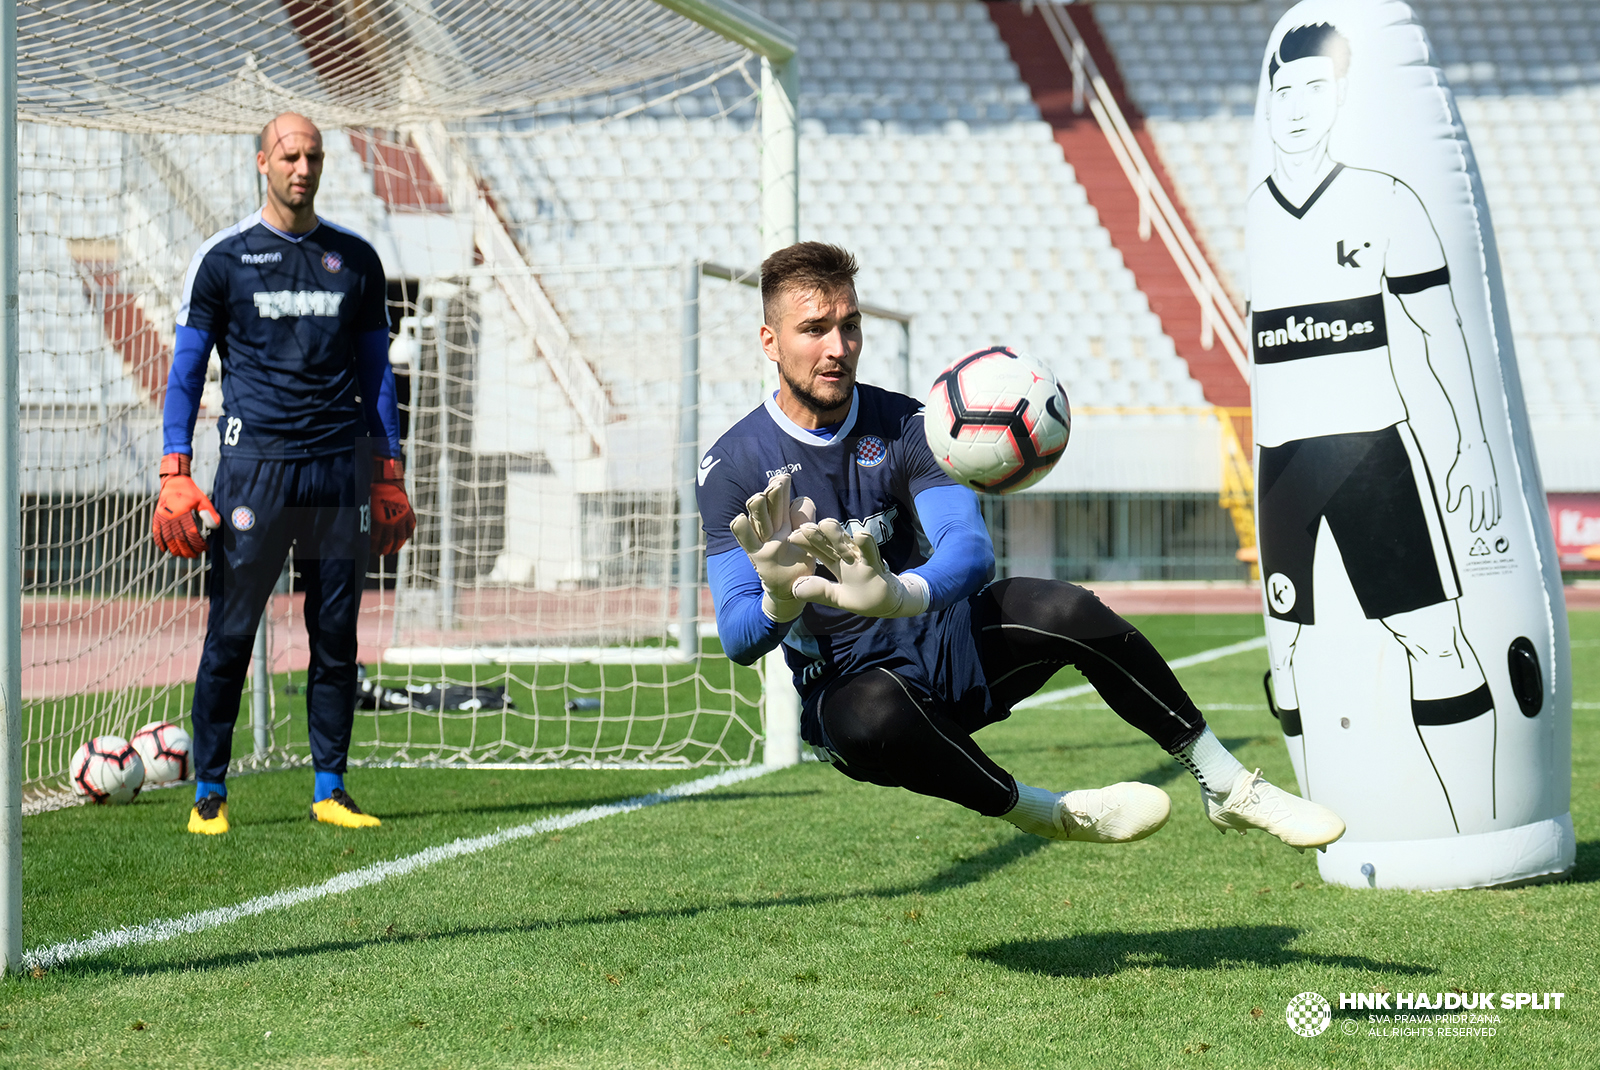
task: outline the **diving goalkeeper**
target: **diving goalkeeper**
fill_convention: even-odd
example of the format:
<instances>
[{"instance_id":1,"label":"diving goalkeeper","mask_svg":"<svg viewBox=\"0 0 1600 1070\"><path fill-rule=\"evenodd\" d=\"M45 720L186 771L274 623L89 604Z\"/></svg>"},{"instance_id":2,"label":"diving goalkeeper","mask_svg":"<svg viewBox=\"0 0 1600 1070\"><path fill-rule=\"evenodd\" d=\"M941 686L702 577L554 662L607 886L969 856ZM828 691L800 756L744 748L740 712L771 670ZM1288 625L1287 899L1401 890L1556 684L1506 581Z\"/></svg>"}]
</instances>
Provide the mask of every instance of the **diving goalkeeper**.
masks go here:
<instances>
[{"instance_id":1,"label":"diving goalkeeper","mask_svg":"<svg viewBox=\"0 0 1600 1070\"><path fill-rule=\"evenodd\" d=\"M1123 843L1146 837L1166 823L1171 803L1161 788L1135 782L1059 793L1021 783L983 752L972 733L1008 716L1014 704L1037 690L1064 665L1076 666L1122 718L1151 737L1197 778L1209 820L1221 830L1263 829L1295 848L1323 847L1339 838L1346 826L1330 809L1283 791L1241 765L1221 743L1150 642L1085 589L1065 582L1017 577L991 583L994 555L974 494L946 477L925 444L920 402L855 381L862 339L853 256L834 246L806 241L779 251L762 264L763 351L779 370L778 391L720 438L699 463L699 497L720 638L731 659L746 665L781 644L802 698L802 736L818 756L855 779L943 798L1041 837Z\"/></svg>"}]
</instances>

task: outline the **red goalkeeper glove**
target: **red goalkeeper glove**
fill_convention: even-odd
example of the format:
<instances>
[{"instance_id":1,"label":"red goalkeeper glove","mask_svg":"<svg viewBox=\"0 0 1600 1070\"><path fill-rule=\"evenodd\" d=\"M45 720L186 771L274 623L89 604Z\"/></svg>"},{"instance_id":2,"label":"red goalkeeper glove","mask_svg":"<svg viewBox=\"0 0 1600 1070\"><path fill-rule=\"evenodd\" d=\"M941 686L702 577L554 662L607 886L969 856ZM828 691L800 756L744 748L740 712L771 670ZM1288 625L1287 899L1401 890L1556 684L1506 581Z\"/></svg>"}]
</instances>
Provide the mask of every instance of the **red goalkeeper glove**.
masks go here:
<instances>
[{"instance_id":1,"label":"red goalkeeper glove","mask_svg":"<svg viewBox=\"0 0 1600 1070\"><path fill-rule=\"evenodd\" d=\"M375 457L371 489L371 553L384 556L398 552L415 530L416 518L403 487L403 463L396 459Z\"/></svg>"},{"instance_id":2,"label":"red goalkeeper glove","mask_svg":"<svg viewBox=\"0 0 1600 1070\"><path fill-rule=\"evenodd\" d=\"M152 522L152 535L157 546L163 551L183 558L198 558L207 548L207 535L220 524L220 517L212 503L191 478L191 456L174 453L163 456L160 467L161 489Z\"/></svg>"}]
</instances>

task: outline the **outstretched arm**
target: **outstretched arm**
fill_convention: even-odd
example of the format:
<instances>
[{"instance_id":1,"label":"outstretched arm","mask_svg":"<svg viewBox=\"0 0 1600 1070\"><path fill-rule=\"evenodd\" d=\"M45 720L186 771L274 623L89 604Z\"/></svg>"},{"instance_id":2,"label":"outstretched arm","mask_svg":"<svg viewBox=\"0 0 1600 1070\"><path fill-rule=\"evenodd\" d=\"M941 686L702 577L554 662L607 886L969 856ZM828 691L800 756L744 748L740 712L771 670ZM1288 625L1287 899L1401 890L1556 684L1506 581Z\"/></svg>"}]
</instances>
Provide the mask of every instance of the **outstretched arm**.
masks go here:
<instances>
[{"instance_id":1,"label":"outstretched arm","mask_svg":"<svg viewBox=\"0 0 1600 1070\"><path fill-rule=\"evenodd\" d=\"M763 586L750 557L740 548L707 557L707 576L713 597L719 640L730 659L740 665L751 665L768 652L778 647L791 628L792 621L775 621L762 610Z\"/></svg>"},{"instance_id":2,"label":"outstretched arm","mask_svg":"<svg viewBox=\"0 0 1600 1070\"><path fill-rule=\"evenodd\" d=\"M1500 521L1501 509L1497 473L1487 441L1468 349L1450 286L1445 283L1406 293L1403 280L1391 280L1390 286L1408 316L1424 333L1428 364L1451 406L1459 435L1458 453L1446 477L1446 508L1453 513L1467 504L1471 530L1490 530Z\"/></svg>"},{"instance_id":3,"label":"outstretched arm","mask_svg":"<svg viewBox=\"0 0 1600 1070\"><path fill-rule=\"evenodd\" d=\"M922 577L928 584L932 608L937 609L959 602L993 579L995 568L993 547L979 508L976 494L966 488L952 485L931 487L916 495L915 504L919 520L933 547L928 562L907 571Z\"/></svg>"},{"instance_id":4,"label":"outstretched arm","mask_svg":"<svg viewBox=\"0 0 1600 1070\"><path fill-rule=\"evenodd\" d=\"M992 577L994 564L992 548L972 491L953 486L928 487L915 497L918 515L933 547L928 562L898 575L886 569L873 536L864 530L851 534L834 518L800 526L789 541L804 545L837 579L814 575L794 582L795 597L874 618L914 616L965 599Z\"/></svg>"}]
</instances>

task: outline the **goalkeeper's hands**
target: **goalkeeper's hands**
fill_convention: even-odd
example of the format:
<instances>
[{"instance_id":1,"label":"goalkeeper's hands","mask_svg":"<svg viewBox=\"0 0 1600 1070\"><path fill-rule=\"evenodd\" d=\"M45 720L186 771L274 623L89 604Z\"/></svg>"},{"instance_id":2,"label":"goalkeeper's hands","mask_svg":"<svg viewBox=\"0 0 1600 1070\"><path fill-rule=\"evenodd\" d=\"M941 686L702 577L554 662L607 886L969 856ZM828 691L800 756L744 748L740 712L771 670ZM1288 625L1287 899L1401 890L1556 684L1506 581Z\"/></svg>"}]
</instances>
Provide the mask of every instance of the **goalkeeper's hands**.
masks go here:
<instances>
[{"instance_id":1,"label":"goalkeeper's hands","mask_svg":"<svg viewBox=\"0 0 1600 1070\"><path fill-rule=\"evenodd\" d=\"M797 581L793 588L795 597L805 602L827 605L866 617L885 618L914 616L928 610L932 595L925 580L915 574L897 575L884 566L876 541L865 530L852 537L838 521L830 518L800 527L790 541L807 548L820 564L838 578L831 581L815 574Z\"/></svg>"},{"instance_id":2,"label":"goalkeeper's hands","mask_svg":"<svg viewBox=\"0 0 1600 1070\"><path fill-rule=\"evenodd\" d=\"M374 457L371 490L371 553L382 556L397 553L415 531L416 517L403 487L404 475L402 462L398 459Z\"/></svg>"},{"instance_id":3,"label":"goalkeeper's hands","mask_svg":"<svg viewBox=\"0 0 1600 1070\"><path fill-rule=\"evenodd\" d=\"M152 520L152 537L159 549L180 557L197 559L207 548L207 539L211 531L220 525L220 516L209 498L200 490L191 477L192 458L188 455L174 453L163 456L159 470L161 489Z\"/></svg>"},{"instance_id":4,"label":"goalkeeper's hands","mask_svg":"<svg viewBox=\"0 0 1600 1070\"><path fill-rule=\"evenodd\" d=\"M794 596L793 589L797 581L813 575L816 563L804 547L790 540L796 529L815 520L815 506L806 496L791 502L791 477L784 473L773 477L766 489L746 500L744 512L734 517L730 527L732 533L755 567L763 587L762 610L770 620L780 623L794 620L804 610L804 603Z\"/></svg>"}]
</instances>

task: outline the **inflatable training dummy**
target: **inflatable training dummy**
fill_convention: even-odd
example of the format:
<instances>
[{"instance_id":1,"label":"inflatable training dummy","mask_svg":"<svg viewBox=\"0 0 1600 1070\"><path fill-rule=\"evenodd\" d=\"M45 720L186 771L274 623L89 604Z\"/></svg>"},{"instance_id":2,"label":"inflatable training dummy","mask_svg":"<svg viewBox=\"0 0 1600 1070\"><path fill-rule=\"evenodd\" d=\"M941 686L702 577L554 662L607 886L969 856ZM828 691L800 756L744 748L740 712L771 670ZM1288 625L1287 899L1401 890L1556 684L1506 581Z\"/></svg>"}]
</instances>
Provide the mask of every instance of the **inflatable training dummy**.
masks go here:
<instances>
[{"instance_id":1,"label":"inflatable training dummy","mask_svg":"<svg viewBox=\"0 0 1600 1070\"><path fill-rule=\"evenodd\" d=\"M1562 876L1574 865L1575 841L1570 815L1571 664L1559 567L1520 386L1489 212L1466 132L1423 29L1407 6L1395 0L1305 0L1276 24L1263 61L1251 161L1247 230L1258 537L1273 698L1302 792L1339 812L1350 831L1318 858L1325 880L1356 886L1435 889L1502 885Z\"/></svg>"}]
</instances>

